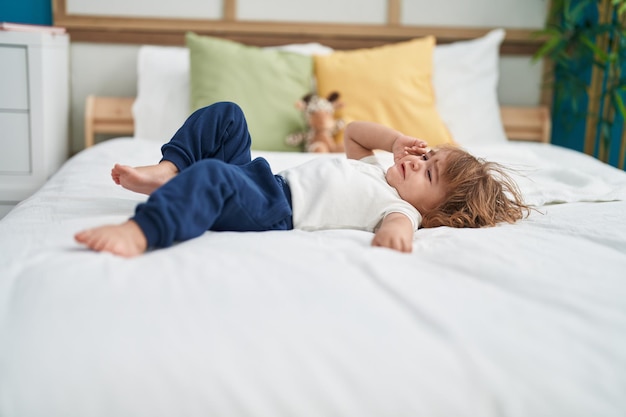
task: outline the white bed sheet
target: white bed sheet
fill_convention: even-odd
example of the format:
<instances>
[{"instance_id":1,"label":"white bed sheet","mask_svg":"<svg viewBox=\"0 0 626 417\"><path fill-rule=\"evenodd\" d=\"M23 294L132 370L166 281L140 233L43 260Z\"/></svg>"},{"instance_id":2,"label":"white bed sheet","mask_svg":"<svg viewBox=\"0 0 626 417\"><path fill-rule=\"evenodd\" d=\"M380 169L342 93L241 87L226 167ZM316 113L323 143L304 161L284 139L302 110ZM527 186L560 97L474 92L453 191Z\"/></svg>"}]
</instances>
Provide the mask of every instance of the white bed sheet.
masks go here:
<instances>
[{"instance_id":1,"label":"white bed sheet","mask_svg":"<svg viewBox=\"0 0 626 417\"><path fill-rule=\"evenodd\" d=\"M515 166L525 175L518 178L527 200L542 207L520 223L478 230L441 228L417 231L411 255L369 246L372 234L356 231L229 233L208 232L199 238L129 260L89 251L74 243L72 234L86 227L125 220L144 197L119 188L108 178L112 163L147 164L160 158L158 143L124 138L104 142L73 157L43 188L0 221L0 416L232 416L483 416L626 416L626 174L582 154L548 145L513 144L471 149L475 154ZM277 171L315 155L262 153Z\"/></svg>"}]
</instances>

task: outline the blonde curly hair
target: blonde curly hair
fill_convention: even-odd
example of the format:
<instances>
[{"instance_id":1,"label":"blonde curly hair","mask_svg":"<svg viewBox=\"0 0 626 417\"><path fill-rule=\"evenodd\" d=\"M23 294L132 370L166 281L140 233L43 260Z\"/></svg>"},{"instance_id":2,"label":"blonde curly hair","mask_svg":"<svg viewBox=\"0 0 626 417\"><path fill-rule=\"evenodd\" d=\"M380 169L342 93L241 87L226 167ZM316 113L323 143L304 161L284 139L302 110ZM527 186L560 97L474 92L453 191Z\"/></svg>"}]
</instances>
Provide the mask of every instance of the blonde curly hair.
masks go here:
<instances>
[{"instance_id":1,"label":"blonde curly hair","mask_svg":"<svg viewBox=\"0 0 626 417\"><path fill-rule=\"evenodd\" d=\"M441 178L446 185L447 192L442 202L434 208L423 214L422 226L426 228L444 226L459 228L475 228L493 226L501 222L513 223L529 214L531 208L524 203L519 188L503 165L475 157L463 149L453 146L440 146L432 152L445 152L445 169L441 171Z\"/></svg>"}]
</instances>

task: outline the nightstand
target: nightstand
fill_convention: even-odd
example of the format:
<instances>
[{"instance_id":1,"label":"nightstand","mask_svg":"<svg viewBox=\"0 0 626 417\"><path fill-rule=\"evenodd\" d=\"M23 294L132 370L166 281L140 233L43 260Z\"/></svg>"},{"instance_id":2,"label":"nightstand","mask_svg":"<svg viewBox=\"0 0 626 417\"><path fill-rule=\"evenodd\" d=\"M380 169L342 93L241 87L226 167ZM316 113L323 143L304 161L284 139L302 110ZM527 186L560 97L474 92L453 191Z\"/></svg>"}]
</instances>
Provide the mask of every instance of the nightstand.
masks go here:
<instances>
[{"instance_id":1,"label":"nightstand","mask_svg":"<svg viewBox=\"0 0 626 417\"><path fill-rule=\"evenodd\" d=\"M98 134L118 134L132 136L134 131L134 122L132 112L132 108L134 101L134 97L106 97L91 95L86 98L85 115L85 148L93 146L95 142L95 136Z\"/></svg>"},{"instance_id":2,"label":"nightstand","mask_svg":"<svg viewBox=\"0 0 626 417\"><path fill-rule=\"evenodd\" d=\"M44 184L48 177L54 173L68 157L69 95L69 37L65 34L56 34L36 32L0 31L0 129L0 217L7 213L13 206L30 195Z\"/></svg>"}]
</instances>

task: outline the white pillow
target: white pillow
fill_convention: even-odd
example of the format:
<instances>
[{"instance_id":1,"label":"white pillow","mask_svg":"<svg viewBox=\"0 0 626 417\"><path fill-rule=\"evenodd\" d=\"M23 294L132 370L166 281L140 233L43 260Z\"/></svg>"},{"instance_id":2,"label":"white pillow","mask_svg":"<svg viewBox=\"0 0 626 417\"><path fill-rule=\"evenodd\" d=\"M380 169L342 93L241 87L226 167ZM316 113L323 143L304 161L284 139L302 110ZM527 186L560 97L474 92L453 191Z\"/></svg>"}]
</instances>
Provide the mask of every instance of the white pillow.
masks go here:
<instances>
[{"instance_id":1,"label":"white pillow","mask_svg":"<svg viewBox=\"0 0 626 417\"><path fill-rule=\"evenodd\" d=\"M497 87L499 75L499 47L505 36L505 31L501 29L494 29L481 38L436 46L433 58L433 85L437 107L440 115L456 142L462 146L468 145L502 143L507 141L500 114L500 108L497 95Z\"/></svg>"},{"instance_id":2,"label":"white pillow","mask_svg":"<svg viewBox=\"0 0 626 417\"><path fill-rule=\"evenodd\" d=\"M164 143L170 139L190 114L190 101L189 50L185 47L171 47L149 46L140 46L138 57L138 79L137 96L132 108L135 125L135 137L153 140ZM306 43L304 44L292 44L273 47L269 47L307 55L325 55L331 53L333 49L318 43Z\"/></svg>"},{"instance_id":3,"label":"white pillow","mask_svg":"<svg viewBox=\"0 0 626 417\"><path fill-rule=\"evenodd\" d=\"M157 141L163 143L169 140L186 119L190 112L189 71L189 52L187 48L183 47L142 46L139 51L137 64L138 74L137 96L132 108L135 125L134 136Z\"/></svg>"}]
</instances>

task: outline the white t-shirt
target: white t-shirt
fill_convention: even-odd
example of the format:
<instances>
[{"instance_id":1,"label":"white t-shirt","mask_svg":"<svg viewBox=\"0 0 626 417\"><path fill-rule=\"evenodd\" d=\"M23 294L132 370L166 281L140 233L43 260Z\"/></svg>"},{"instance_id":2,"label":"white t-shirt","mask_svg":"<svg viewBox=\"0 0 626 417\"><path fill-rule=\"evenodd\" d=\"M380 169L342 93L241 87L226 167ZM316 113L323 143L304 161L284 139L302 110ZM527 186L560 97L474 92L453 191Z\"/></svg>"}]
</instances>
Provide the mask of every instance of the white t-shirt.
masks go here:
<instances>
[{"instance_id":1,"label":"white t-shirt","mask_svg":"<svg viewBox=\"0 0 626 417\"><path fill-rule=\"evenodd\" d=\"M317 158L296 167L290 168L279 173L288 183L292 194L293 224L295 229L312 230L335 229L350 229L374 231L387 214L397 212L405 214L411 221L415 231L419 227L422 217L415 207L400 198L396 190L388 184L385 178L385 170L374 155L359 161L341 158Z\"/></svg>"}]
</instances>

